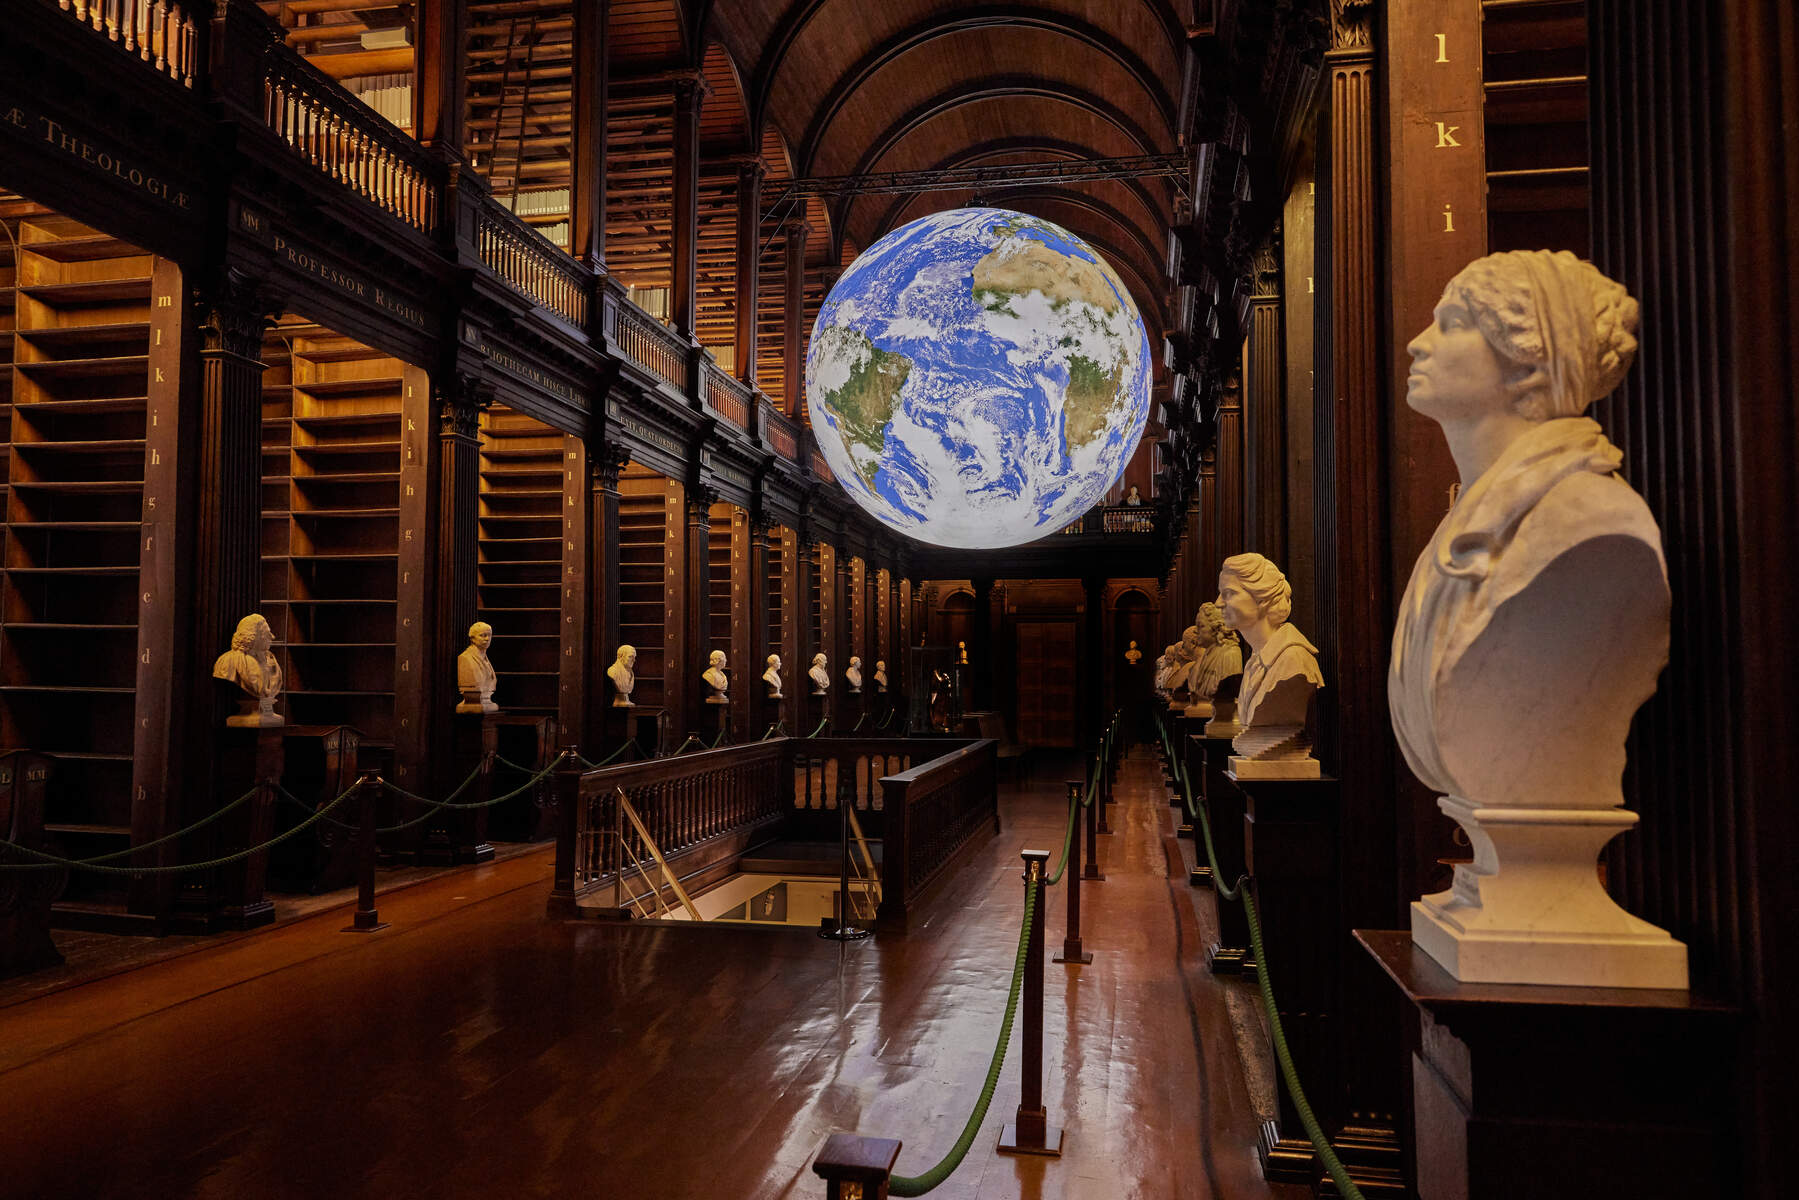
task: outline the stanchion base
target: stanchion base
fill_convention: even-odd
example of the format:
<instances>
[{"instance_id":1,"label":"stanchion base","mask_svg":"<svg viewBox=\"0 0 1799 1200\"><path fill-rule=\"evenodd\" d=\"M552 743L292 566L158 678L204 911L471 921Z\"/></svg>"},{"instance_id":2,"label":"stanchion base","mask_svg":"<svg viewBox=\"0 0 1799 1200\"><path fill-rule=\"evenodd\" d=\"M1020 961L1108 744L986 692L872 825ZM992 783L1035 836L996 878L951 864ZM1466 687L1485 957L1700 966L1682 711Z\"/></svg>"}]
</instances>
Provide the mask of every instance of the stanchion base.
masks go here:
<instances>
[{"instance_id":1,"label":"stanchion base","mask_svg":"<svg viewBox=\"0 0 1799 1200\"><path fill-rule=\"evenodd\" d=\"M1092 964L1094 956L1091 952L1085 952L1079 943L1074 943L1071 948L1070 943L1065 940L1064 946L1061 952L1051 959L1055 963Z\"/></svg>"},{"instance_id":2,"label":"stanchion base","mask_svg":"<svg viewBox=\"0 0 1799 1200\"><path fill-rule=\"evenodd\" d=\"M1098 871L1086 872L1084 871L1080 878L1083 883L1088 882L1102 882L1106 880L1106 876Z\"/></svg>"},{"instance_id":3,"label":"stanchion base","mask_svg":"<svg viewBox=\"0 0 1799 1200\"><path fill-rule=\"evenodd\" d=\"M818 936L824 939L842 941L850 941L864 939L872 936L873 931L851 926L839 926L830 918L822 918Z\"/></svg>"},{"instance_id":4,"label":"stanchion base","mask_svg":"<svg viewBox=\"0 0 1799 1200\"><path fill-rule=\"evenodd\" d=\"M1000 1153L1020 1154L1047 1157L1061 1157L1064 1129L1052 1125L1045 1127L1041 1144L1020 1144L1017 1124L1008 1123L1003 1129L997 1148Z\"/></svg>"},{"instance_id":5,"label":"stanchion base","mask_svg":"<svg viewBox=\"0 0 1799 1200\"><path fill-rule=\"evenodd\" d=\"M1211 973L1217 975L1233 975L1253 973L1257 967L1247 948L1231 947L1215 944L1207 949L1207 964Z\"/></svg>"},{"instance_id":6,"label":"stanchion base","mask_svg":"<svg viewBox=\"0 0 1799 1200\"><path fill-rule=\"evenodd\" d=\"M1195 887L1211 887L1213 883L1213 875L1210 866L1194 868L1189 873L1189 885Z\"/></svg>"},{"instance_id":7,"label":"stanchion base","mask_svg":"<svg viewBox=\"0 0 1799 1200\"><path fill-rule=\"evenodd\" d=\"M353 924L344 928L339 932L354 933L372 933L389 927L389 923L380 921L377 916L365 923L359 913Z\"/></svg>"}]
</instances>

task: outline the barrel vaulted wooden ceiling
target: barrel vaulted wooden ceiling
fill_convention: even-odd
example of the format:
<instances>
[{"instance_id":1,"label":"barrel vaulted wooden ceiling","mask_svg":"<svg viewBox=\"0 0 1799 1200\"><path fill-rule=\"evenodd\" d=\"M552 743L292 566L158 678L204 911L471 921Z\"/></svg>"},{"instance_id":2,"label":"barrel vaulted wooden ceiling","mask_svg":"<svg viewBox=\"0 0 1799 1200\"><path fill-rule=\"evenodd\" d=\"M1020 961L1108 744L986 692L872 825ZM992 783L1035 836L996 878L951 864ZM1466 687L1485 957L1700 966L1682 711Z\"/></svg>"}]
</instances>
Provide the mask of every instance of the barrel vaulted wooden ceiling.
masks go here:
<instances>
[{"instance_id":1,"label":"barrel vaulted wooden ceiling","mask_svg":"<svg viewBox=\"0 0 1799 1200\"><path fill-rule=\"evenodd\" d=\"M836 271L888 230L933 210L979 201L1042 215L1082 235L1121 272L1157 342L1166 333L1187 348L1196 290L1228 313L1231 276L1247 270L1242 245L1198 267L1194 239L1212 243L1241 230L1235 207L1253 191L1237 166L1221 175L1204 147L1229 144L1272 198L1269 152L1309 87L1305 37L1287 36L1330 8L1367 0L758 0L258 0L297 50L397 122L407 122L419 10L433 2L466 4L464 153L502 201L554 242L571 245L572 81L579 71L574 34L581 11L604 11L606 37L606 268L655 313L673 274L675 92L697 74L703 81L695 333L722 361L734 352L739 295L736 221L746 165L762 165L755 373L759 386L781 401L788 249L804 237L806 332ZM1176 154L1195 154L1187 178L1151 175L928 192L783 195L795 179ZM1189 259L1172 280L1171 226Z\"/></svg>"}]
</instances>

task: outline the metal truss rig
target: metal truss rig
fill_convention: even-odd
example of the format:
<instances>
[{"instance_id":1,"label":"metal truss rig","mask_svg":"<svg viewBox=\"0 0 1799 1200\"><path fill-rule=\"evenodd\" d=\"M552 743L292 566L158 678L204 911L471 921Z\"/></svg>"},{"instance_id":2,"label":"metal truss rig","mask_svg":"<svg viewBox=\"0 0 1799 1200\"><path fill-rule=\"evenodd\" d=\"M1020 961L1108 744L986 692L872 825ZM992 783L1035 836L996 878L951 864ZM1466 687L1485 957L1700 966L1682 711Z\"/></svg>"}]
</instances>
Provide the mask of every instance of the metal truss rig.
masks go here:
<instances>
[{"instance_id":1,"label":"metal truss rig","mask_svg":"<svg viewBox=\"0 0 1799 1200\"><path fill-rule=\"evenodd\" d=\"M1065 184L1129 178L1170 177L1182 195L1186 195L1193 167L1192 155L1184 153L1089 159L1069 159L812 178L797 180L783 189L769 207L762 221L779 223L798 199L812 195L833 196L872 194L903 194L959 190L994 191L1049 184Z\"/></svg>"}]
</instances>

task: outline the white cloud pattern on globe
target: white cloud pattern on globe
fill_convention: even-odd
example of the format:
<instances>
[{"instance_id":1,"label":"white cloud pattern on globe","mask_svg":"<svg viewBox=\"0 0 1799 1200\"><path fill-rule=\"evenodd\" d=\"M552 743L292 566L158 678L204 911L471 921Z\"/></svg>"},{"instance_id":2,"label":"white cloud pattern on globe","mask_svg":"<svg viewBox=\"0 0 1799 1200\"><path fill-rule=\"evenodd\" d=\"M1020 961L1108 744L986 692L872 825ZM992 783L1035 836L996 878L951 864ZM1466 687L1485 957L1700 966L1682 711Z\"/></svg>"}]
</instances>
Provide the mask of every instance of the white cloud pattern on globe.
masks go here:
<instances>
[{"instance_id":1,"label":"white cloud pattern on globe","mask_svg":"<svg viewBox=\"0 0 1799 1200\"><path fill-rule=\"evenodd\" d=\"M1118 480L1142 435L1148 411L1152 365L1148 334L1128 290L1114 270L1077 236L1050 221L994 207L944 211L909 223L876 242L847 269L820 308L806 363L806 402L818 443L838 481L858 504L883 523L914 538L949 548L994 548L1022 544L1058 531L1093 507Z\"/></svg>"}]
</instances>

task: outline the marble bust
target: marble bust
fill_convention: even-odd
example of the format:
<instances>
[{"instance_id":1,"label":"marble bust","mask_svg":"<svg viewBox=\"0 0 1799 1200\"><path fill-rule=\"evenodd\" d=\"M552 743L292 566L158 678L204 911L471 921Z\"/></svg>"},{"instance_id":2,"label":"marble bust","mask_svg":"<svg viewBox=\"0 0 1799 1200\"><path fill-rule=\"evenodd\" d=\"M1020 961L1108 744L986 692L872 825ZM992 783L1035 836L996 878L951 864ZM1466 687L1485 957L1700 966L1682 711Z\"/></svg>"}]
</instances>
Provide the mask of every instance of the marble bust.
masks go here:
<instances>
[{"instance_id":1,"label":"marble bust","mask_svg":"<svg viewBox=\"0 0 1799 1200\"><path fill-rule=\"evenodd\" d=\"M822 653L814 654L811 666L808 671L808 676L812 684L811 694L817 696L825 694L831 685L830 678L828 672L826 655Z\"/></svg>"},{"instance_id":2,"label":"marble bust","mask_svg":"<svg viewBox=\"0 0 1799 1200\"><path fill-rule=\"evenodd\" d=\"M634 666L638 653L630 644L623 644L618 647L615 661L605 672L613 685L616 693L612 702L612 707L629 707L634 706L630 696L634 686Z\"/></svg>"},{"instance_id":3,"label":"marble bust","mask_svg":"<svg viewBox=\"0 0 1799 1200\"><path fill-rule=\"evenodd\" d=\"M1136 485L1131 485L1123 501L1124 505L1136 507L1141 506L1143 502L1140 494L1139 489Z\"/></svg>"},{"instance_id":4,"label":"marble bust","mask_svg":"<svg viewBox=\"0 0 1799 1200\"><path fill-rule=\"evenodd\" d=\"M762 679L767 688L767 699L776 700L784 699L780 671L782 664L779 655L770 654L766 660L766 667Z\"/></svg>"},{"instance_id":5,"label":"marble bust","mask_svg":"<svg viewBox=\"0 0 1799 1200\"><path fill-rule=\"evenodd\" d=\"M968 665L969 661L968 654L965 641L960 640L957 642L958 658L958 665Z\"/></svg>"},{"instance_id":6,"label":"marble bust","mask_svg":"<svg viewBox=\"0 0 1799 1200\"><path fill-rule=\"evenodd\" d=\"M212 671L213 678L235 684L244 693L239 699L239 712L226 717L226 726L239 728L276 727L284 725L284 718L273 710L282 690L282 672L271 650L273 638L271 627L260 614L250 614L241 619L232 635L231 648L217 658Z\"/></svg>"},{"instance_id":7,"label":"marble bust","mask_svg":"<svg viewBox=\"0 0 1799 1200\"><path fill-rule=\"evenodd\" d=\"M460 714L476 714L497 712L499 707L491 700L498 680L487 654L493 638L493 630L490 624L476 621L468 630L469 644L457 658L457 681L461 699L454 710Z\"/></svg>"},{"instance_id":8,"label":"marble bust","mask_svg":"<svg viewBox=\"0 0 1799 1200\"><path fill-rule=\"evenodd\" d=\"M860 657L852 656L845 671L845 678L848 685L848 694L860 695L863 680Z\"/></svg>"},{"instance_id":9,"label":"marble bust","mask_svg":"<svg viewBox=\"0 0 1799 1200\"><path fill-rule=\"evenodd\" d=\"M1438 806L1468 833L1475 860L1456 867L1454 887L1412 904L1413 939L1454 976L1465 981L1605 986L1686 987L1685 946L1616 905L1598 881L1594 860L1606 843L1638 820L1622 807L1627 729L1667 661L1671 600L1659 529L1647 505L1617 473L1623 457L1585 410L1618 387L1635 356L1638 306L1623 287L1568 252L1516 251L1476 259L1449 282L1427 328L1411 342L1406 404L1441 427L1460 479L1451 506L1415 564L1398 613L1387 680L1394 734L1414 775L1443 795Z\"/></svg>"},{"instance_id":10,"label":"marble bust","mask_svg":"<svg viewBox=\"0 0 1799 1200\"><path fill-rule=\"evenodd\" d=\"M1182 632L1181 641L1170 647L1169 664L1164 691L1169 701L1169 711L1184 710L1187 687L1192 665L1199 656L1199 636L1197 630L1190 626Z\"/></svg>"},{"instance_id":11,"label":"marble bust","mask_svg":"<svg viewBox=\"0 0 1799 1200\"><path fill-rule=\"evenodd\" d=\"M1243 658L1238 634L1225 625L1222 612L1215 603L1207 602L1196 612L1196 626L1208 633L1210 641L1205 652L1190 670L1189 689L1199 702L1209 706L1210 717L1205 733L1211 737L1234 737L1241 732L1237 699L1243 668Z\"/></svg>"},{"instance_id":12,"label":"marble bust","mask_svg":"<svg viewBox=\"0 0 1799 1200\"><path fill-rule=\"evenodd\" d=\"M1307 724L1312 695L1324 683L1313 646L1290 622L1292 589L1281 570L1261 554L1247 553L1226 558L1219 575L1219 595L1216 601L1224 627L1239 634L1252 650L1243 668L1238 707L1242 731L1234 737L1230 769L1241 779L1300 779L1320 777L1320 765L1312 756Z\"/></svg>"},{"instance_id":13,"label":"marble bust","mask_svg":"<svg viewBox=\"0 0 1799 1200\"><path fill-rule=\"evenodd\" d=\"M1135 640L1130 640L1129 645L1124 655L1125 660L1131 667L1137 666L1143 656Z\"/></svg>"},{"instance_id":14,"label":"marble bust","mask_svg":"<svg viewBox=\"0 0 1799 1200\"><path fill-rule=\"evenodd\" d=\"M886 693L888 689L888 678L886 674L886 666L884 660L877 660L875 667L873 678L876 685L877 693Z\"/></svg>"},{"instance_id":15,"label":"marble bust","mask_svg":"<svg viewBox=\"0 0 1799 1200\"><path fill-rule=\"evenodd\" d=\"M727 704L727 692L729 681L726 669L728 656L722 651L715 650L710 653L706 670L702 672L702 680L711 691L705 702L709 704Z\"/></svg>"}]
</instances>

